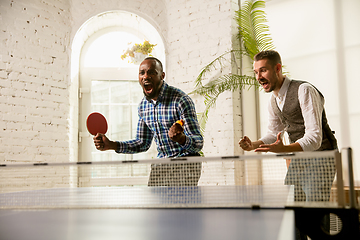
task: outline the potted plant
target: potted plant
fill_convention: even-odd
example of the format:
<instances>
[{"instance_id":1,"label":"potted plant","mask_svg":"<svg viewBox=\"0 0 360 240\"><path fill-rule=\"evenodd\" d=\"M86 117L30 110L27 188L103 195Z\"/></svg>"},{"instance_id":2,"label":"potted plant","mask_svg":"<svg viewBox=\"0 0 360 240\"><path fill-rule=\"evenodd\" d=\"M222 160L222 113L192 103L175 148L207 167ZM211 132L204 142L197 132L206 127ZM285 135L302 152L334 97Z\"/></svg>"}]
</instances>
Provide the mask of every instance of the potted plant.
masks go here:
<instances>
[{"instance_id":1,"label":"potted plant","mask_svg":"<svg viewBox=\"0 0 360 240\"><path fill-rule=\"evenodd\" d=\"M236 13L235 19L238 25L238 32L237 36L241 43L240 49L234 49L224 53L215 59L203 68L196 80L195 85L195 89L189 94L197 94L203 96L205 99L205 111L199 114L199 122L203 133L208 119L208 113L210 108L214 106L219 95L226 91L230 91L243 90L246 86L250 87L252 86L259 87L254 75L243 75L240 67L240 74L228 73L230 74L223 74L223 69L234 59L240 59L244 58L251 62L258 51L275 49L269 32L269 28L266 24L267 21L265 12L260 9L265 8L265 1L257 0L247 0ZM211 79L207 84L203 85L202 82L206 77L207 74L215 70L219 71L219 74L215 74L216 77Z\"/></svg>"},{"instance_id":2,"label":"potted plant","mask_svg":"<svg viewBox=\"0 0 360 240\"><path fill-rule=\"evenodd\" d=\"M130 47L125 51L123 55L121 55L121 59L123 60L128 57L130 57L132 63L138 63L142 61L146 56L151 56L153 49L157 44L151 44L148 40L144 40L144 42L142 43L136 43ZM130 46L133 43L129 43Z\"/></svg>"}]
</instances>

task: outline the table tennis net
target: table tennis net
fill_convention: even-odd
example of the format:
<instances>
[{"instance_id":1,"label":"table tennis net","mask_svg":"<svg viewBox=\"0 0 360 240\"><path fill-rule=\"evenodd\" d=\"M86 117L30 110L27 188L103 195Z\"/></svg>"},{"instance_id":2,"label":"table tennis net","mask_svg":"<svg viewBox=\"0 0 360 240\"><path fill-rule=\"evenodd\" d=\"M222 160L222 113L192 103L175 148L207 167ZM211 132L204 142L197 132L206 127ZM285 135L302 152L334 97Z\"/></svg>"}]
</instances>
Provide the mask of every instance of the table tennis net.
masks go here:
<instances>
[{"instance_id":1,"label":"table tennis net","mask_svg":"<svg viewBox=\"0 0 360 240\"><path fill-rule=\"evenodd\" d=\"M9 208L137 208L158 207L162 208L185 207L281 207L313 203L336 206L338 199L338 194L335 163L336 153L331 151L280 155L267 154L221 157L192 157L168 159L156 159L133 161L115 161L51 163L21 163L2 164L0 168L0 208L4 209Z\"/></svg>"}]
</instances>

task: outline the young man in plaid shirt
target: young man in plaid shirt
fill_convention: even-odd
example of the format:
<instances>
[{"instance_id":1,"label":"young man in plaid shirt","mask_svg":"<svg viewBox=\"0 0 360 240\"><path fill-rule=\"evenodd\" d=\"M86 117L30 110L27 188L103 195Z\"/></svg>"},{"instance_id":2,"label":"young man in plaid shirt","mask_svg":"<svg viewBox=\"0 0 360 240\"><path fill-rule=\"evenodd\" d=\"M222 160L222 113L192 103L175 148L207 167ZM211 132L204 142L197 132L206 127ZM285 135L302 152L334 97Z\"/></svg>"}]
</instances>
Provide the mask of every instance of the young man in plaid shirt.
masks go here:
<instances>
[{"instance_id":1,"label":"young man in plaid shirt","mask_svg":"<svg viewBox=\"0 0 360 240\"><path fill-rule=\"evenodd\" d=\"M164 81L165 75L162 64L159 60L153 57L148 57L140 64L139 71L139 82L143 89L144 97L139 105L138 110L139 119L137 129L136 139L125 141L112 141L102 134L97 134L94 138L94 142L97 149L102 151L109 150L114 150L118 153L137 153L147 151L151 145L152 139L154 139L157 146L158 153L157 158L171 158L189 156L200 156L200 152L203 146L203 137L201 135L194 104L191 98L181 90L174 87L170 86ZM200 176L201 170L201 164L187 163L183 164L153 164L148 185L151 186L196 185ZM183 127L175 121L183 120L184 124Z\"/></svg>"}]
</instances>

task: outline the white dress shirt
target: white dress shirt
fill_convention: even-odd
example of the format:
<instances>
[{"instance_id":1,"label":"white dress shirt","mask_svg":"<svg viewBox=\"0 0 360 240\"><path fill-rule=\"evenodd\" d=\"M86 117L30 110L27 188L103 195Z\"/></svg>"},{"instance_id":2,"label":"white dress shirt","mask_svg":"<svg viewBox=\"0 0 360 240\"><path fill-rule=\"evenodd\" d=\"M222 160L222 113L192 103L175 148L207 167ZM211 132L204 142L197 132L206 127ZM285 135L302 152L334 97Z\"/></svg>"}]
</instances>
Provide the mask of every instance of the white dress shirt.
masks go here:
<instances>
[{"instance_id":1,"label":"white dress shirt","mask_svg":"<svg viewBox=\"0 0 360 240\"><path fill-rule=\"evenodd\" d=\"M295 142L298 142L304 151L312 151L316 150L321 146L322 138L322 112L324 108L324 99L313 86L307 83L300 84L298 91L298 97L303 117L304 118L305 132L304 136ZM277 134L284 131L284 127L281 121L278 117L274 112L271 106L271 101L269 101L268 108L269 114L269 118L268 131L266 135L260 139L262 141L266 144L270 144L275 142L277 138ZM286 96L291 80L286 76L285 79L279 92L277 96L273 92L277 105L282 112ZM285 137L284 144L288 144L288 140ZM285 131L284 136L288 135Z\"/></svg>"}]
</instances>

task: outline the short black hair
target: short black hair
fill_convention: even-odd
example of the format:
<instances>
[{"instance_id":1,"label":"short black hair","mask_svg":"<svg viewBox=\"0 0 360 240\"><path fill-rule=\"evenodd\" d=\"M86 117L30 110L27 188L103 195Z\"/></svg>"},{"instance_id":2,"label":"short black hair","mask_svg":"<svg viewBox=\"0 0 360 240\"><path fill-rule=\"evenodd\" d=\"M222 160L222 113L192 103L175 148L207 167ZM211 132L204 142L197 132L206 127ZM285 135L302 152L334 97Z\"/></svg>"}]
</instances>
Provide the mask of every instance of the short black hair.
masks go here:
<instances>
[{"instance_id":1,"label":"short black hair","mask_svg":"<svg viewBox=\"0 0 360 240\"><path fill-rule=\"evenodd\" d=\"M273 50L265 50L267 51L262 51L258 53L254 56L254 61L258 61L264 59L268 59L271 65L274 66L279 63L282 64L281 58L279 53L277 51Z\"/></svg>"},{"instance_id":2,"label":"short black hair","mask_svg":"<svg viewBox=\"0 0 360 240\"><path fill-rule=\"evenodd\" d=\"M163 67L162 62L158 59L154 57L147 57L143 60L145 61L146 60L154 60L159 63L161 70L162 73L163 71Z\"/></svg>"}]
</instances>

